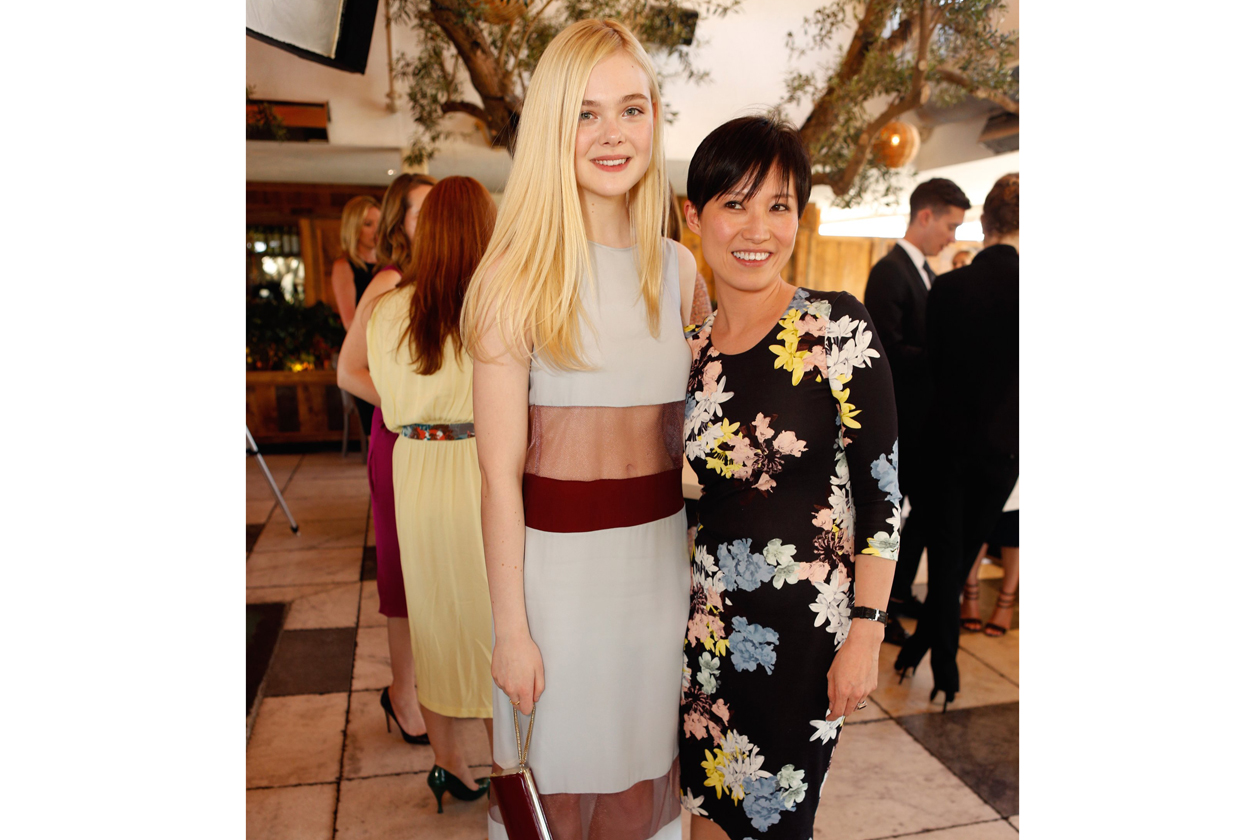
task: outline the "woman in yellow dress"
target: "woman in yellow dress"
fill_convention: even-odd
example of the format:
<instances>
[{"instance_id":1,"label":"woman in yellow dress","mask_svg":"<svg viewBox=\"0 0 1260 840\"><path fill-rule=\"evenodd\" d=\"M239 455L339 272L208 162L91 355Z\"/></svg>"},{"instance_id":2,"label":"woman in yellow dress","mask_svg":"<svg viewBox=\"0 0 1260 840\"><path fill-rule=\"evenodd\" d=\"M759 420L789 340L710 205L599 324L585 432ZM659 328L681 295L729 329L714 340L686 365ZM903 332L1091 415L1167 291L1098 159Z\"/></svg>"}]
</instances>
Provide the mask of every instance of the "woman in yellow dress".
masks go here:
<instances>
[{"instance_id":1,"label":"woman in yellow dress","mask_svg":"<svg viewBox=\"0 0 1260 840\"><path fill-rule=\"evenodd\" d=\"M495 207L487 190L473 178L453 177L440 181L426 199L418 218L413 256L396 288L361 302L365 319L357 317L341 355L365 353L370 378L357 374L346 389L380 405L386 427L399 435L393 454L395 504L402 568L408 606L418 696L436 760L427 782L441 805L444 792L468 801L485 794L489 781L473 777L455 736L454 718L481 718L491 729L491 612L480 526L480 476L473 430L472 363L460 338L459 320L465 292L494 228ZM352 357L347 369L362 370Z\"/></svg>"}]
</instances>

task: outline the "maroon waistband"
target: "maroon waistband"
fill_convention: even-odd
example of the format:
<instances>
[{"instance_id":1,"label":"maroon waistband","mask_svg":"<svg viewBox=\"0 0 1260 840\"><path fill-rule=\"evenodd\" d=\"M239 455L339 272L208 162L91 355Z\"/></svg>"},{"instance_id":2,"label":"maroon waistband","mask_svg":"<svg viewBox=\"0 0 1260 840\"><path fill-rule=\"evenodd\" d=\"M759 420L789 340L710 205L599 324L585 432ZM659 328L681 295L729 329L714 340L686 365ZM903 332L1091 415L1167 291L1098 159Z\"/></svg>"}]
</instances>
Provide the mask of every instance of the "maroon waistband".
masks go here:
<instances>
[{"instance_id":1,"label":"maroon waistband","mask_svg":"<svg viewBox=\"0 0 1260 840\"><path fill-rule=\"evenodd\" d=\"M579 481L551 479L527 473L523 477L523 501L526 526L541 531L572 533L641 525L674 515L684 507L681 485L681 467L650 475L632 478Z\"/></svg>"}]
</instances>

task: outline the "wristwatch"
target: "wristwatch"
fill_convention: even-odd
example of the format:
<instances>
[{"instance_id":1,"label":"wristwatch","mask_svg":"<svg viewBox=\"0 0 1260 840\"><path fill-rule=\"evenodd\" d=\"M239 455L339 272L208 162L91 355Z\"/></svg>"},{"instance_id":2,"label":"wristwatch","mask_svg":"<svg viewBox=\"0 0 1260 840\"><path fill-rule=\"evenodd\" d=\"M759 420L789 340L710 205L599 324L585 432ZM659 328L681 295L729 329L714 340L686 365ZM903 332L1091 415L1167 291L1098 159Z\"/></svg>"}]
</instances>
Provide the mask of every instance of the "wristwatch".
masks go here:
<instances>
[{"instance_id":1,"label":"wristwatch","mask_svg":"<svg viewBox=\"0 0 1260 840\"><path fill-rule=\"evenodd\" d=\"M887 611L875 608L865 607L851 607L850 616L853 619L865 619L875 621L885 626L889 625L890 621L890 616Z\"/></svg>"}]
</instances>

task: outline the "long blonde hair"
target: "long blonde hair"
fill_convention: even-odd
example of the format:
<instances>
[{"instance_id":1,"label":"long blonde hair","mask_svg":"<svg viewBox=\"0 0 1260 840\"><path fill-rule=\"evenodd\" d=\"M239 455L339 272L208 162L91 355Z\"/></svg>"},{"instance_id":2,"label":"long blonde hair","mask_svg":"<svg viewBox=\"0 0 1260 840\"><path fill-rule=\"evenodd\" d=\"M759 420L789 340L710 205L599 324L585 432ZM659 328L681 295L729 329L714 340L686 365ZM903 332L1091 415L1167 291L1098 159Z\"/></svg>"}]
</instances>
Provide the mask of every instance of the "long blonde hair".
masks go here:
<instances>
[{"instance_id":1,"label":"long blonde hair","mask_svg":"<svg viewBox=\"0 0 1260 840\"><path fill-rule=\"evenodd\" d=\"M586 86L595 64L621 50L636 62L647 76L654 113L652 156L645 174L628 193L630 220L634 230L641 291L653 335L659 331L664 252L661 235L666 211L667 193L659 83L648 56L630 31L617 21L587 19L568 26L549 43L531 79L520 122L514 162L499 209L498 220L485 255L471 281L462 315L463 343L476 358L484 359L481 340L489 329L496 328L513 357L525 359L532 349L539 359L557 368L574 370L589 367L581 351L580 322L583 317L580 296L583 274L591 276L590 256L575 171L576 133Z\"/></svg>"},{"instance_id":2,"label":"long blonde hair","mask_svg":"<svg viewBox=\"0 0 1260 840\"><path fill-rule=\"evenodd\" d=\"M358 244L362 225L368 211L374 208L379 209L379 205L376 199L370 196L356 196L346 203L343 209L340 231L340 243L346 258L353 264L361 269L366 269L366 264L358 253Z\"/></svg>"}]
</instances>

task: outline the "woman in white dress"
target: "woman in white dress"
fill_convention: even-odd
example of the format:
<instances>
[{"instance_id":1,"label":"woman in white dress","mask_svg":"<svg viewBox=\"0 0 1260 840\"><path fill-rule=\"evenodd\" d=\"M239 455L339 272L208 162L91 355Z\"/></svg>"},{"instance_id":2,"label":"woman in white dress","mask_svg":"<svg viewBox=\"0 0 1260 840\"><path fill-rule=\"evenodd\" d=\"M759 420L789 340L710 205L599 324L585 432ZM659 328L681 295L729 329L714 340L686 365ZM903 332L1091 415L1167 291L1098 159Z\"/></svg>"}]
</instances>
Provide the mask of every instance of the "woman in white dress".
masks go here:
<instances>
[{"instance_id":1,"label":"woman in white dress","mask_svg":"<svg viewBox=\"0 0 1260 840\"><path fill-rule=\"evenodd\" d=\"M686 249L661 237L667 198L658 82L640 43L617 21L585 20L562 30L542 55L524 104L516 154L493 236L466 298L463 327L474 358L474 405L482 483L482 524L494 627L494 761L501 768L517 764L512 707L527 715L538 705L529 759L555 840L643 840L681 837L677 752L678 707L689 584L681 478L681 427L690 353L683 334L694 288L695 260ZM491 840L507 837L493 801L489 826Z\"/></svg>"}]
</instances>

